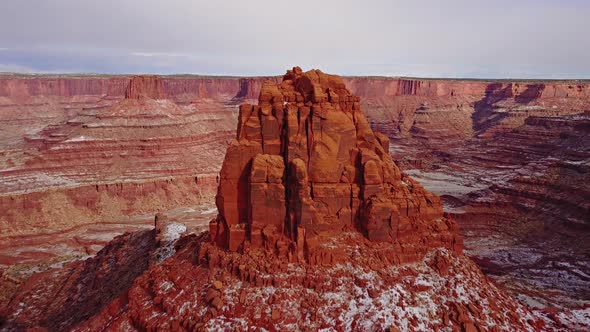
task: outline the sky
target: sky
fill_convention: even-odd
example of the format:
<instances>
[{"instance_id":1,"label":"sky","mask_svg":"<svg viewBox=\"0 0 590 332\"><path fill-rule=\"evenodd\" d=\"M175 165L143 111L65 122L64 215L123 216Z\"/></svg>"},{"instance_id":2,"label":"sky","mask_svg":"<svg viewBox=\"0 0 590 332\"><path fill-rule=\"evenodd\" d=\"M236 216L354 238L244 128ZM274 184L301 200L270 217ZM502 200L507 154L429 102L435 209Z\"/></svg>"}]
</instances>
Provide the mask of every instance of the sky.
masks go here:
<instances>
[{"instance_id":1,"label":"sky","mask_svg":"<svg viewBox=\"0 0 590 332\"><path fill-rule=\"evenodd\" d=\"M279 75L297 64L304 69L319 68L326 72L344 75L373 75L427 77L520 78L590 78L590 0L423 0L419 1L377 0L237 0L100 0L0 0L0 72L81 73L127 73L234 75Z\"/></svg>"}]
</instances>

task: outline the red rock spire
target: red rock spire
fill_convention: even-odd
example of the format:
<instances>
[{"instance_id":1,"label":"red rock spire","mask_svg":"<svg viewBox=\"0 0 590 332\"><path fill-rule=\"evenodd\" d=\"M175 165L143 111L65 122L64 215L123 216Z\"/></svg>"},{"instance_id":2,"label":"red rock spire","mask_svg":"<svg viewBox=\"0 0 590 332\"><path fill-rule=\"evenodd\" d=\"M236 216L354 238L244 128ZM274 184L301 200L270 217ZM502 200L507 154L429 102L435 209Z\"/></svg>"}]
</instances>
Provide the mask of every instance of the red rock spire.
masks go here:
<instances>
[{"instance_id":1,"label":"red rock spire","mask_svg":"<svg viewBox=\"0 0 590 332\"><path fill-rule=\"evenodd\" d=\"M325 240L344 231L360 231L371 241L402 242L417 234L421 236L441 221L447 230L453 224L444 220L440 199L422 188L418 183L402 175L390 157L388 138L382 134L373 132L360 109L360 98L351 94L340 77L313 70L304 73L298 66L284 74L282 83L265 82L260 93L258 105L241 104L236 139L229 145L222 168L216 202L220 214L210 225L212 239L220 246L235 252L247 248L266 248L281 256L312 258L316 254ZM455 234L443 239L435 235L435 242L446 242L451 247L461 241Z\"/></svg>"}]
</instances>

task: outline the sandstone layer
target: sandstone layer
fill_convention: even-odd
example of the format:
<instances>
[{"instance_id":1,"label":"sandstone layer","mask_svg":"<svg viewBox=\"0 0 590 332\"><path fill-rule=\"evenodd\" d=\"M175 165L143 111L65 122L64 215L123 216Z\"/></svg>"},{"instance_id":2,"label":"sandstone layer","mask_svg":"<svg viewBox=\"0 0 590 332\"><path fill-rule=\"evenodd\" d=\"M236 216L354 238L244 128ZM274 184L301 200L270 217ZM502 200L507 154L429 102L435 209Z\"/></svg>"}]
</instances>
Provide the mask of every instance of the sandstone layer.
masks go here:
<instances>
[{"instance_id":1,"label":"sandstone layer","mask_svg":"<svg viewBox=\"0 0 590 332\"><path fill-rule=\"evenodd\" d=\"M396 124L374 123L375 128L389 127L393 157L403 170L418 180L430 190L442 196L446 212L451 213L462 226L469 254L473 256L486 272L507 287L522 300L535 307L555 306L583 307L590 302L587 276L590 272L587 241L589 232L589 194L584 184L588 181L587 165L590 161L589 147L588 114L583 112L589 108L585 85L581 84L559 85L539 84L529 87L518 94L500 84L488 86L482 99L454 107L445 101L448 96L435 96L417 106L411 126L405 137L401 137Z\"/></svg>"},{"instance_id":2,"label":"sandstone layer","mask_svg":"<svg viewBox=\"0 0 590 332\"><path fill-rule=\"evenodd\" d=\"M590 85L585 81L502 81L498 82L479 80L464 81L453 80L378 78L366 78L348 78L346 82L352 92L362 97L365 112L371 124L391 137L409 137L433 141L451 138L491 137L494 133L511 129L523 124L527 117L533 115L549 116L582 113L590 107Z\"/></svg>"},{"instance_id":3,"label":"sandstone layer","mask_svg":"<svg viewBox=\"0 0 590 332\"><path fill-rule=\"evenodd\" d=\"M217 203L219 217L211 223L212 238L219 246L235 251L251 248L265 248L292 261L300 259L317 262L338 260L323 253L322 248L332 236L346 230L359 229L370 240L391 242L398 246L397 260L412 260L426 252L429 246L442 246L460 251L461 243L454 231L454 224L443 217L440 199L426 191L415 181L402 175L389 154L389 141L386 136L372 131L360 108L360 98L351 94L340 77L325 74L318 70L303 73L299 67L287 72L280 84L269 82L262 86L258 105L242 104L240 110L236 140L229 145L221 171Z\"/></svg>"},{"instance_id":4,"label":"sandstone layer","mask_svg":"<svg viewBox=\"0 0 590 332\"><path fill-rule=\"evenodd\" d=\"M396 263L382 250L391 244L371 242L357 232L334 236L329 250L339 253L343 260L337 264L305 265L278 260L276 256L264 250L253 250L245 254L233 253L211 245L208 234L199 237L192 235L181 237L172 244L173 255L160 263L156 256L162 249L162 236L157 236L155 231L145 231L118 237L94 258L76 262L36 275L16 289L3 289L3 294L10 294L9 303L0 313L5 331L20 331L26 329L88 331L147 331L234 330L266 329L270 331L318 329L355 331L378 330L432 330L499 331L516 329L526 331L549 330L553 331L584 330L577 319L585 311L557 312L549 311L532 311L516 301L488 280L466 256L442 248L432 250L420 260L409 264Z\"/></svg>"},{"instance_id":5,"label":"sandstone layer","mask_svg":"<svg viewBox=\"0 0 590 332\"><path fill-rule=\"evenodd\" d=\"M156 246L153 230L146 230L121 236L117 238L95 256L85 261L77 261L60 268L55 268L36 274L21 284L5 282L0 287L2 295L0 299L1 316L9 321L1 327L3 331L21 331L31 327L40 326L47 330L56 331L65 331L94 315L129 287L135 279L148 268L150 255Z\"/></svg>"},{"instance_id":6,"label":"sandstone layer","mask_svg":"<svg viewBox=\"0 0 590 332\"><path fill-rule=\"evenodd\" d=\"M217 184L217 176L226 141L231 137L235 122L235 114L222 108L191 104L182 107L166 98L160 77L136 77L129 81L125 98L109 106L86 107L65 121L47 126L40 130L24 136L22 141L0 153L1 170L0 193L0 224L5 231L2 236L36 234L40 228L55 231L93 222L117 222L130 215L212 202Z\"/></svg>"},{"instance_id":7,"label":"sandstone layer","mask_svg":"<svg viewBox=\"0 0 590 332\"><path fill-rule=\"evenodd\" d=\"M127 293L122 295L89 320L77 326L73 331L137 331L238 330L264 329L270 331L293 330L364 331L421 331L425 330L492 331L519 330L523 331L581 329L573 317L581 312L572 312L556 314L529 310L485 278L474 263L464 256L444 249L435 249L413 264L399 264L389 260L383 249L391 245L371 242L357 232L333 237L329 251L340 254L340 264L306 265L299 263L288 263L265 251L253 250L245 254L233 253L211 246L206 239L192 238L173 256L159 265L152 267L136 280Z\"/></svg>"},{"instance_id":8,"label":"sandstone layer","mask_svg":"<svg viewBox=\"0 0 590 332\"><path fill-rule=\"evenodd\" d=\"M590 301L588 272L590 274L588 238L590 228L590 193L586 184L589 176L590 154L588 149L590 145L589 116L583 113L578 115L551 117L532 116L526 119L524 125L496 136L490 141L476 141L447 150L446 160L435 170L409 171L428 187L444 195L446 210L459 220L467 237L468 252L475 257L485 270L530 304L539 307L550 305L577 307L583 306Z\"/></svg>"}]
</instances>

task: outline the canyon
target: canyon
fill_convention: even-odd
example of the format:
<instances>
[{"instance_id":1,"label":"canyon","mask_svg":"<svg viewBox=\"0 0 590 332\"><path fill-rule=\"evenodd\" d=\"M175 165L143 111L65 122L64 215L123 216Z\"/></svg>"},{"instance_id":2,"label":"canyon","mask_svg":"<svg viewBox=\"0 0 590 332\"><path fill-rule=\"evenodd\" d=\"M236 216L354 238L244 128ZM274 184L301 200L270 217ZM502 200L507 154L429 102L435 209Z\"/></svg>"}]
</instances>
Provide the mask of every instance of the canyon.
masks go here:
<instances>
[{"instance_id":1,"label":"canyon","mask_svg":"<svg viewBox=\"0 0 590 332\"><path fill-rule=\"evenodd\" d=\"M69 322L57 302L41 313L47 302L29 303L27 298L42 291L39 285L77 280L70 289L89 284L81 271L96 270L107 277L94 286L119 278L122 286L92 305L83 296L81 301L94 317L76 328L93 331L99 325L155 327L170 323L177 327L239 328L245 316L249 325L290 327L306 318L310 329L336 325L341 329L372 328L394 326L403 329L454 325L462 329L500 327L502 320L524 329L581 329L590 321L590 190L587 186L590 166L590 83L582 81L487 81L366 77L329 78L290 86L284 81L300 81L302 73L294 68L289 77L97 76L3 75L0 79L0 180L0 268L2 272L2 317L24 311L13 327L29 322L53 328L69 328L91 317L77 312ZM175 254L160 264L151 263L158 246L152 230L156 213L176 221L196 234L209 229L218 246L211 245L203 235L187 235L174 244ZM362 113L365 123L360 131L356 116L352 127L331 119L334 107ZM332 144L360 144L350 140L361 131L366 133L356 162ZM290 301L304 314L310 306L331 308L312 316L292 317L277 304ZM132 261L121 260L115 268L103 265L119 249L144 262L131 270ZM359 292L355 305L364 309L366 317L342 309L356 289L369 289L370 293ZM428 296L452 317L418 306ZM264 227L274 215L285 216L289 229L278 231L282 224ZM396 241L408 251L406 256L374 241ZM403 311L383 315L387 303L398 301ZM476 299L495 303L497 313L485 312ZM383 187L387 173L392 192L405 194L401 197L388 197ZM71 305L71 292L56 290L55 297ZM255 221L248 218L248 205L262 210ZM139 306L153 302L151 317L145 317ZM315 291L305 303L295 300L297 292L309 293ZM370 204L363 199L382 191L383 197ZM290 105L310 101L308 112ZM403 216L392 230L392 211ZM300 164L298 176L289 175L287 169ZM179 303L195 303L189 315ZM516 317L494 316L503 311L516 313ZM243 168L223 167L226 159ZM127 231L138 231L119 237L107 245L114 236ZM249 161L257 172L243 172ZM187 287L200 290L194 294L182 294ZM262 308L250 305L257 301L269 304ZM235 312L234 316L219 318L219 313ZM416 243L431 243L416 252ZM426 229L442 236L428 238ZM253 247L251 254L243 254L244 246ZM430 314L430 324L419 317ZM465 256L458 237L464 238ZM275 254L287 263L276 263Z\"/></svg>"}]
</instances>

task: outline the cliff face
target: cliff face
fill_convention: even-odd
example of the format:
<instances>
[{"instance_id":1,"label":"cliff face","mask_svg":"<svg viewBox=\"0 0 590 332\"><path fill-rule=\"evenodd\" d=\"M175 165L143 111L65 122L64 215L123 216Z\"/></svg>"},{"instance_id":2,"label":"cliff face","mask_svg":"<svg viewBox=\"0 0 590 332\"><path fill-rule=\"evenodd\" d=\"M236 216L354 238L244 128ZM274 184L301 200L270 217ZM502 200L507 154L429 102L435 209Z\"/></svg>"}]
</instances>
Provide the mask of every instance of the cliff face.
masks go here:
<instances>
[{"instance_id":1,"label":"cliff face","mask_svg":"<svg viewBox=\"0 0 590 332\"><path fill-rule=\"evenodd\" d=\"M95 256L85 260L76 261L59 268L55 268L37 274L15 289L6 287L10 282L1 283L2 296L0 296L0 314L9 322L3 322L2 329L8 331L20 331L37 326L41 326L48 330L58 331L66 331L95 314L129 288L135 279L143 273L149 266L150 255L156 250L155 231L147 230L128 234L117 237Z\"/></svg>"},{"instance_id":2,"label":"cliff face","mask_svg":"<svg viewBox=\"0 0 590 332\"><path fill-rule=\"evenodd\" d=\"M0 223L6 237L70 229L84 223L120 220L136 213L147 213L214 201L219 173L228 141L232 140L237 122L256 123L254 117L239 121L238 103L256 101L265 79L278 84L283 78L162 77L157 81L156 93L146 92L148 98L124 99L132 77L101 77L1 76L0 81ZM348 90L360 98L360 106L371 128L388 136L395 164L404 172L409 172L430 190L443 196L444 209L462 224L468 247L480 247L486 243L496 243L475 254L486 271L517 271L503 280L522 282L518 275L538 276L535 265L517 269L505 259L505 251L526 256L530 248L520 248L531 239L524 230L547 230L536 235L544 241L533 248L535 253L560 252L557 244L584 243L588 196L582 185L588 181L585 125L576 115L590 109L589 84L585 82L503 82L356 77L342 79ZM365 178L359 174L352 183L338 182L335 191L342 199L333 202L324 197L332 188L314 180L308 185L314 208L342 218L358 208L344 202L345 193ZM588 288L587 283L576 271L590 271L576 264L564 269L566 263L587 261L585 247L579 246L574 255L564 252L548 257L545 275L565 271L577 285L556 298L589 296L579 290ZM292 140L282 132L297 129L301 147L286 153L287 157L298 150L310 152L304 145L317 141L329 148L333 143L317 140L312 116L295 127L282 125L279 140L267 140L268 149L279 149L284 160L283 140ZM275 136L275 123L267 121L258 131ZM509 243L501 249L495 239L509 239ZM561 283L543 278L554 290ZM289 212L290 206L289 194L285 194L285 210ZM266 181L253 183L260 187L276 185ZM242 208L253 202L244 199L238 203ZM518 291L531 289L531 284L523 284ZM518 233L514 241L507 233ZM315 133L308 137L307 128Z\"/></svg>"},{"instance_id":3,"label":"cliff face","mask_svg":"<svg viewBox=\"0 0 590 332\"><path fill-rule=\"evenodd\" d=\"M52 96L69 97L89 95L98 95L123 96L129 82L129 77L107 77L109 78L91 77L66 77L62 78L56 77L17 77L5 76L0 78L0 96L7 97L44 96L48 97Z\"/></svg>"},{"instance_id":4,"label":"cliff face","mask_svg":"<svg viewBox=\"0 0 590 332\"><path fill-rule=\"evenodd\" d=\"M584 98L590 96L590 88L586 82L557 82L546 81L538 83L534 82L508 82L447 80L390 78L384 77L342 77L349 91L365 99L382 98L407 95L428 97L465 96L483 97L491 90L502 90L505 97L518 96L525 98L552 98L556 97L571 98ZM0 77L0 96L6 97L19 96L62 96L99 95L124 96L131 76L74 76L68 77L4 75ZM269 80L280 83L281 77L225 77L189 76L183 77L165 76L161 78L163 91L170 96L186 94L211 98L225 94L241 97L247 96L247 99L257 99L262 83Z\"/></svg>"},{"instance_id":5,"label":"cliff face","mask_svg":"<svg viewBox=\"0 0 590 332\"><path fill-rule=\"evenodd\" d=\"M506 119L514 118L507 109L497 113L505 115L500 122L490 118L481 122L490 134L462 137L457 134L456 126L461 123L458 118L449 116L449 109L432 107L428 111L428 119L451 120L446 128L433 129L416 120L422 131L412 130L412 138L392 139L393 157L400 166L428 189L442 196L446 211L458 220L464 235L467 251L496 281L508 286L512 291L536 306L558 306L579 307L590 299L588 280L576 271L590 272L584 261L588 261L588 247L590 194L583 185L589 180L588 166L590 159L588 151L588 113L579 113L575 102L585 103L585 99L544 99L545 106L541 107L540 99L533 100L528 104L520 104L518 120L524 122L513 127L506 125ZM553 293L547 295L547 288L554 289ZM568 282L563 282L562 276L567 276Z\"/></svg>"},{"instance_id":6,"label":"cliff face","mask_svg":"<svg viewBox=\"0 0 590 332\"><path fill-rule=\"evenodd\" d=\"M143 98L156 99L164 99L165 97L163 90L162 82L160 78L156 76L138 76L132 78L125 92L125 99L139 99Z\"/></svg>"},{"instance_id":7,"label":"cliff face","mask_svg":"<svg viewBox=\"0 0 590 332\"><path fill-rule=\"evenodd\" d=\"M0 81L0 97L13 98L34 97L38 96L49 97L103 96L122 98L128 93L129 81L133 77L121 76L110 77L106 76L90 77L86 76L74 77L49 77L41 76L37 77L1 76ZM175 102L188 103L197 98L206 98L222 100L229 100L233 99L240 100L257 100L262 83L267 80L279 80L275 77L229 78L219 77L196 77L167 77L159 78L162 94ZM147 85L150 78L144 77Z\"/></svg>"},{"instance_id":8,"label":"cliff face","mask_svg":"<svg viewBox=\"0 0 590 332\"><path fill-rule=\"evenodd\" d=\"M345 83L352 93L361 97L365 114L373 126L391 137L427 137L430 131L445 131L445 116L458 120L458 124L451 129L449 135L453 138L468 138L474 135L490 136L499 131L508 130L523 124L526 117L532 115L554 115L580 113L589 107L590 85L584 82L499 82L363 77L344 78ZM30 102L41 97L45 100L57 99L63 103L71 104L82 96L94 96L107 103L124 97L130 77L21 77L5 76L0 78L0 99ZM233 78L232 77L165 77L160 79L162 94L172 101L182 104L205 100L214 100L223 104L237 104L245 100L256 100L263 82L269 80L277 82L281 79L276 77ZM441 109L446 114L440 117Z\"/></svg>"},{"instance_id":9,"label":"cliff face","mask_svg":"<svg viewBox=\"0 0 590 332\"><path fill-rule=\"evenodd\" d=\"M225 149L225 141L232 137L236 115L213 102L209 109L191 104L182 107L165 98L162 81L157 77L138 77L128 81L126 99L79 110L65 121L53 124L20 138L0 154L0 207L0 224L5 229L4 236L32 234L40 230L55 231L107 219L112 222L134 214L163 210L212 202L217 184L216 179Z\"/></svg>"},{"instance_id":10,"label":"cliff face","mask_svg":"<svg viewBox=\"0 0 590 332\"><path fill-rule=\"evenodd\" d=\"M373 128L385 133L390 137L393 157L402 170L413 176L428 189L442 196L445 208L460 223L468 251L489 275L526 301L536 306L582 306L590 299L588 280L575 271L590 272L584 262L588 261L588 217L589 193L580 185L589 181L586 165L590 162L588 152L587 111L590 107L589 82L482 82L439 80L399 80L377 79L367 82L363 79L350 79L349 85L371 96L363 99L363 109ZM567 284L556 278L557 274L568 277ZM547 288L557 291L547 296Z\"/></svg>"},{"instance_id":11,"label":"cliff face","mask_svg":"<svg viewBox=\"0 0 590 332\"><path fill-rule=\"evenodd\" d=\"M349 78L345 81L352 91L362 97L365 112L372 125L392 137L428 138L434 141L441 138L446 139L446 134L438 135L447 130L450 138L466 139L476 136L492 137L495 132L508 130L522 125L527 117L533 115L552 115L573 114L582 112L590 106L590 84L583 82L495 82L373 78ZM451 123L451 128L447 128L447 123Z\"/></svg>"},{"instance_id":12,"label":"cliff face","mask_svg":"<svg viewBox=\"0 0 590 332\"><path fill-rule=\"evenodd\" d=\"M429 238L425 241L434 246L440 245L461 250L460 240L451 234L428 234L433 223L441 230L455 230L452 222L443 219L441 201L408 177L403 177L389 155L389 139L382 134L373 132L360 109L360 99L349 92L341 78L316 71L303 73L299 67L286 74L280 84L266 83L262 87L258 105L241 104L236 140L229 145L221 172L217 203L220 217L211 223L211 233L215 242L222 247L235 251L248 247L263 247L279 254L315 260L325 257L319 245L329 240L334 232L338 233L345 229L359 229L371 240L405 243L405 248L397 254L398 259L409 259L427 249L414 246L421 235Z\"/></svg>"},{"instance_id":13,"label":"cliff face","mask_svg":"<svg viewBox=\"0 0 590 332\"><path fill-rule=\"evenodd\" d=\"M522 99L551 98L560 97L567 98L583 98L590 97L590 88L587 83L573 81L569 82L549 81L537 83L524 81L520 82L467 81L444 79L413 79L369 77L349 77L344 79L347 86L354 93L365 98L384 98L403 95L430 97L461 96L467 97L471 96L480 98L493 91L502 91L502 96L506 98L516 96Z\"/></svg>"}]
</instances>

